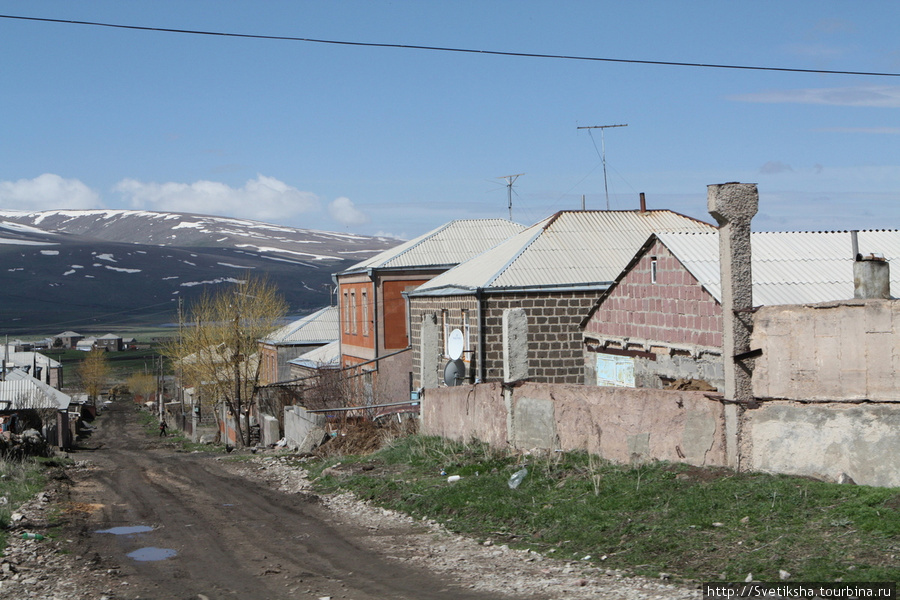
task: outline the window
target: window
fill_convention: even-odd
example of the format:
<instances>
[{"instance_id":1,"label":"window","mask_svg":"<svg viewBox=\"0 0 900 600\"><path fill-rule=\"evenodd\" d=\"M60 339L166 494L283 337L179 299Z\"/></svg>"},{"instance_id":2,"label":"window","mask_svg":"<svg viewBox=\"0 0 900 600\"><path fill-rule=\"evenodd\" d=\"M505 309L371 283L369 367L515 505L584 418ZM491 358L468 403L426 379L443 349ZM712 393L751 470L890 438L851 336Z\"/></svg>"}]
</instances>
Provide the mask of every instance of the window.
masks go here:
<instances>
[{"instance_id":1,"label":"window","mask_svg":"<svg viewBox=\"0 0 900 600\"><path fill-rule=\"evenodd\" d=\"M657 283L657 257L651 257L651 283Z\"/></svg>"},{"instance_id":2,"label":"window","mask_svg":"<svg viewBox=\"0 0 900 600\"><path fill-rule=\"evenodd\" d=\"M344 333L350 334L350 311L349 296L347 291L343 291L343 304L341 314L342 312L343 327Z\"/></svg>"},{"instance_id":3,"label":"window","mask_svg":"<svg viewBox=\"0 0 900 600\"><path fill-rule=\"evenodd\" d=\"M351 321L350 325L351 329L351 334L357 334L357 308L356 293L354 289L350 293L350 315Z\"/></svg>"},{"instance_id":4,"label":"window","mask_svg":"<svg viewBox=\"0 0 900 600\"><path fill-rule=\"evenodd\" d=\"M367 290L362 290L361 294L362 308L362 330L363 336L369 337L369 307L368 303Z\"/></svg>"}]
</instances>

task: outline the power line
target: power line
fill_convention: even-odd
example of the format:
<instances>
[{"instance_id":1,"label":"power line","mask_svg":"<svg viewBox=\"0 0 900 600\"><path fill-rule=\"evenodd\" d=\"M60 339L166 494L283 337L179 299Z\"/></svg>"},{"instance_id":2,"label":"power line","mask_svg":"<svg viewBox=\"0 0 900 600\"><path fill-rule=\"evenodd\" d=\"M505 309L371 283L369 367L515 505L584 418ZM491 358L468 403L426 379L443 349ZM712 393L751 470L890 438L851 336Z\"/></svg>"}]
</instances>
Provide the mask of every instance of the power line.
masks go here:
<instances>
[{"instance_id":1,"label":"power line","mask_svg":"<svg viewBox=\"0 0 900 600\"><path fill-rule=\"evenodd\" d=\"M726 64L630 59L568 55L470 49L466 48L350 41L299 37L210 31L142 26L86 21L44 18L13 15L0 15L4 19L91 26L157 32L253 39L289 41L363 47L389 48L518 57L601 62L652 65L742 70L819 74L872 76L887 77L900 77L900 73L811 69Z\"/></svg>"}]
</instances>

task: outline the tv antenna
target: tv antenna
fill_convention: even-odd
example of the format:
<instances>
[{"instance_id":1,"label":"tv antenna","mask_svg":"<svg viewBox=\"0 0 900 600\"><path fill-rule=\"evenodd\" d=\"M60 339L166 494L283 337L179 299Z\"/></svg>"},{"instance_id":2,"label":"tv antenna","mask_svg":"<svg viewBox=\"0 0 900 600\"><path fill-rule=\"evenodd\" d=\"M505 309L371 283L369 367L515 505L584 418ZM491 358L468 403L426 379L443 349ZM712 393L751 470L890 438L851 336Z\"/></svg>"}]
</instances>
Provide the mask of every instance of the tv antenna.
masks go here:
<instances>
[{"instance_id":1,"label":"tv antenna","mask_svg":"<svg viewBox=\"0 0 900 600\"><path fill-rule=\"evenodd\" d=\"M498 178L507 180L508 200L509 220L512 221L512 187L517 178L525 174L520 172L520 174L510 175L498 177Z\"/></svg>"},{"instance_id":2,"label":"tv antenna","mask_svg":"<svg viewBox=\"0 0 900 600\"><path fill-rule=\"evenodd\" d=\"M607 180L607 174L605 152L605 143L604 132L605 128L623 127L629 126L626 124L613 124L615 125L591 126L585 126L577 127L577 129L585 129L589 130L596 129L601 129L601 144L602 152L601 159L603 167L604 179L604 184L606 199L606 210L610 210Z\"/></svg>"}]
</instances>

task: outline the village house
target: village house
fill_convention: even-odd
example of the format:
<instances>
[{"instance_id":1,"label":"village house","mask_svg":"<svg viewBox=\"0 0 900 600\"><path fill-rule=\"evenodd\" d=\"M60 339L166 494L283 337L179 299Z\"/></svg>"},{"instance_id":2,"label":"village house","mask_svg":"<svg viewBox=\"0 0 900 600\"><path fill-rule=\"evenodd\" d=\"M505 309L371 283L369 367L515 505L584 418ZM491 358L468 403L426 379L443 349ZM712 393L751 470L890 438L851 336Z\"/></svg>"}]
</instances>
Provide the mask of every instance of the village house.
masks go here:
<instances>
[{"instance_id":1,"label":"village house","mask_svg":"<svg viewBox=\"0 0 900 600\"><path fill-rule=\"evenodd\" d=\"M117 352L123 350L123 339L119 336L109 333L96 338L94 345L95 348L107 351Z\"/></svg>"},{"instance_id":2,"label":"village house","mask_svg":"<svg viewBox=\"0 0 900 600\"><path fill-rule=\"evenodd\" d=\"M408 292L413 363L413 388L433 388L443 383L487 381L505 379L526 379L550 383L582 383L583 363L580 323L602 292L606 290L652 231L711 231L712 225L668 210L646 210L642 199L641 209L624 211L561 211L543 220L501 244ZM504 375L504 312L520 309L506 325L515 340L505 351L527 351L527 368L524 372Z\"/></svg>"},{"instance_id":3,"label":"village house","mask_svg":"<svg viewBox=\"0 0 900 600\"><path fill-rule=\"evenodd\" d=\"M72 401L70 396L33 377L22 369L14 368L0 374L0 429L4 435L10 433L21 433L29 428L38 430L49 443L64 448L69 447L74 437L74 418L70 426L68 409Z\"/></svg>"},{"instance_id":4,"label":"village house","mask_svg":"<svg viewBox=\"0 0 900 600\"><path fill-rule=\"evenodd\" d=\"M264 385L286 381L292 378L291 373L290 361L310 351L338 340L339 334L339 310L337 306L324 308L294 321L274 331L264 339L259 341L260 356L262 361L260 376L260 384Z\"/></svg>"},{"instance_id":5,"label":"village house","mask_svg":"<svg viewBox=\"0 0 900 600\"><path fill-rule=\"evenodd\" d=\"M85 336L72 331L66 331L55 336L54 337L54 346L70 349L75 349L78 341L83 339Z\"/></svg>"},{"instance_id":6,"label":"village house","mask_svg":"<svg viewBox=\"0 0 900 600\"><path fill-rule=\"evenodd\" d=\"M409 352L409 337L406 300L404 294L457 265L493 247L523 230L524 226L502 219L452 221L425 234L350 267L334 276L340 308L340 342L341 364L344 368L358 365L358 402L367 404L409 399L409 385L412 369L412 358Z\"/></svg>"},{"instance_id":7,"label":"village house","mask_svg":"<svg viewBox=\"0 0 900 600\"><path fill-rule=\"evenodd\" d=\"M63 368L61 363L41 353L32 351L18 351L13 349L21 346L10 343L1 357L5 361L7 368L17 368L23 370L39 380L58 390L63 388Z\"/></svg>"},{"instance_id":8,"label":"village house","mask_svg":"<svg viewBox=\"0 0 900 600\"><path fill-rule=\"evenodd\" d=\"M583 332L586 384L663 389L677 382L682 385L692 380L705 382L719 391L724 391L725 380L722 357L723 333L718 232L701 233L658 233L650 236L612 285L602 295L582 323ZM753 232L751 236L752 253L753 305L757 306L809 304L854 298L854 257L850 232ZM900 258L900 231L860 231L857 238L859 255L877 254L891 260ZM895 270L891 283L894 294L900 293L900 274Z\"/></svg>"}]
</instances>

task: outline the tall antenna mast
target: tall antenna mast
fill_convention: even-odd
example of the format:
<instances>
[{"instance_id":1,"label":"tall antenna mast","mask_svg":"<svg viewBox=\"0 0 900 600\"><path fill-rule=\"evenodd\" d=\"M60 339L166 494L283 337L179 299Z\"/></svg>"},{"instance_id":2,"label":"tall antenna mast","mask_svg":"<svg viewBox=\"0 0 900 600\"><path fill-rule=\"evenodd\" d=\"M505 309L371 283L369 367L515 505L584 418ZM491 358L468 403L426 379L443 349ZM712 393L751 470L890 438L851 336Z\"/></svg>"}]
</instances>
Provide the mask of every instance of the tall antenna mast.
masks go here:
<instances>
[{"instance_id":1,"label":"tall antenna mast","mask_svg":"<svg viewBox=\"0 0 900 600\"><path fill-rule=\"evenodd\" d=\"M498 177L498 178L507 180L508 200L509 220L512 221L512 187L517 178L525 174L520 172L520 174L510 175Z\"/></svg>"},{"instance_id":2,"label":"tall antenna mast","mask_svg":"<svg viewBox=\"0 0 900 600\"><path fill-rule=\"evenodd\" d=\"M594 129L601 129L601 142L602 154L601 159L603 167L604 179L604 184L606 199L606 209L610 210L607 180L607 174L605 152L605 142L604 131L606 128L621 127L629 126L626 124L614 124L616 125L590 126L577 127L577 129L585 129L589 130Z\"/></svg>"}]
</instances>

